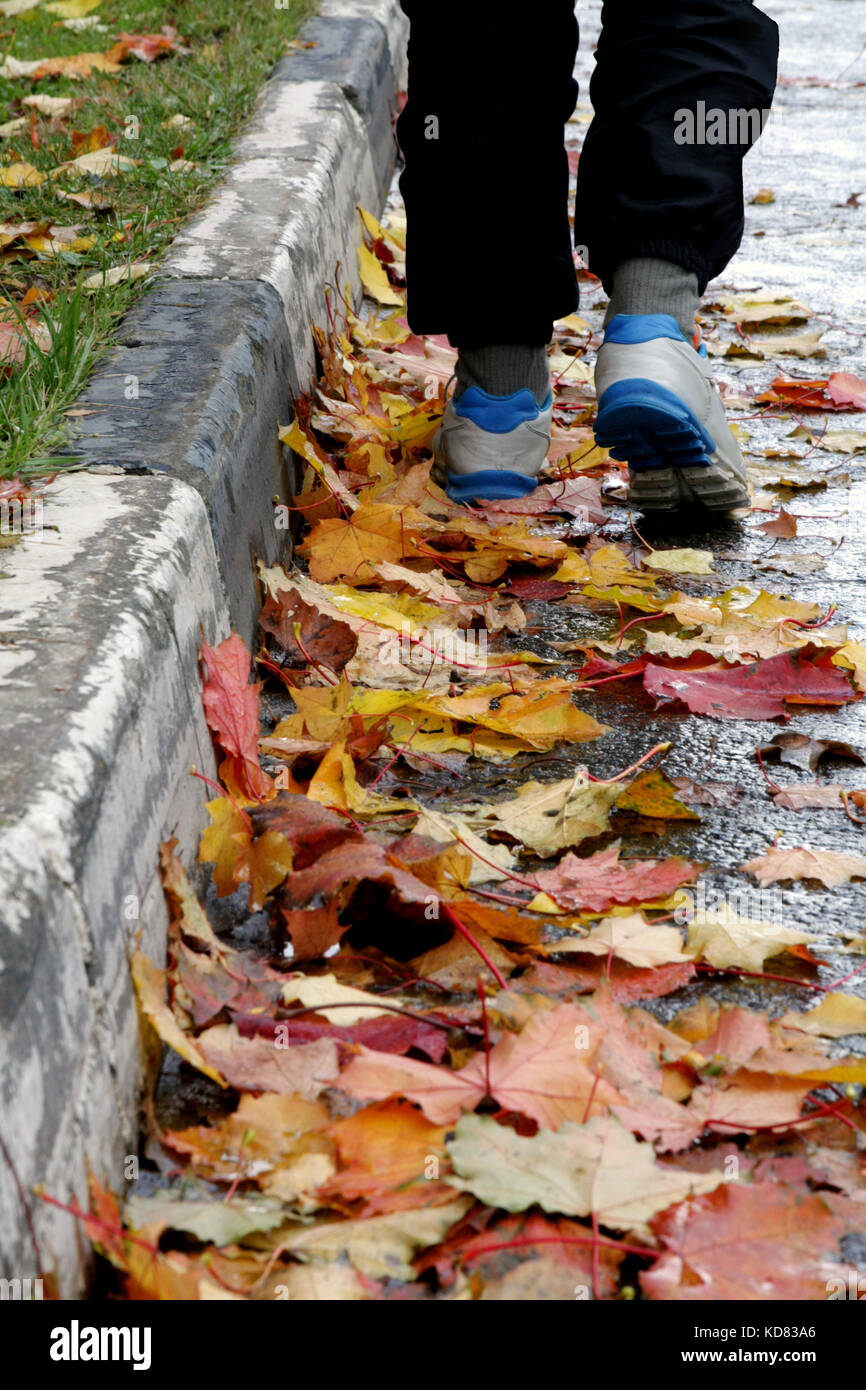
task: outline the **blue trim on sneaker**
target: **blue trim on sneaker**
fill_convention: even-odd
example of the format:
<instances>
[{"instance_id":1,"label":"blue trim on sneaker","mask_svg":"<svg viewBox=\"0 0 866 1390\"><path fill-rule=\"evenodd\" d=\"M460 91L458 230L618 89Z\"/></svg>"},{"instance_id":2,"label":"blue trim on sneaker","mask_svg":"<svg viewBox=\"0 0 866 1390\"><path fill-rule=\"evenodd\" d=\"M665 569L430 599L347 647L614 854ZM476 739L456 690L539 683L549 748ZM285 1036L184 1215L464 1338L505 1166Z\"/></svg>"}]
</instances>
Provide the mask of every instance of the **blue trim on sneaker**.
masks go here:
<instances>
[{"instance_id":1,"label":"blue trim on sneaker","mask_svg":"<svg viewBox=\"0 0 866 1390\"><path fill-rule=\"evenodd\" d=\"M659 313L641 315L617 314L605 329L604 344L611 343L627 345L640 344L658 338L670 338L687 342L677 322L671 315Z\"/></svg>"},{"instance_id":2,"label":"blue trim on sneaker","mask_svg":"<svg viewBox=\"0 0 866 1390\"><path fill-rule=\"evenodd\" d=\"M538 484L538 479L506 470L487 469L466 475L460 475L447 471L446 493L453 502L465 503L475 500L496 500L520 498L533 492Z\"/></svg>"},{"instance_id":3,"label":"blue trim on sneaker","mask_svg":"<svg viewBox=\"0 0 866 1390\"><path fill-rule=\"evenodd\" d=\"M480 428L489 433L498 434L508 433L523 423L538 419L541 413L549 408L552 403L552 393L548 392L546 400L540 407L529 388L523 388L507 396L494 396L475 386L468 388L458 397L453 400L455 414L461 418L468 418Z\"/></svg>"},{"instance_id":4,"label":"blue trim on sneaker","mask_svg":"<svg viewBox=\"0 0 866 1390\"><path fill-rule=\"evenodd\" d=\"M712 466L716 443L688 406L670 390L649 379L634 378L615 382L603 392L595 427L596 443L609 450L616 460L627 463L633 471L670 467Z\"/></svg>"}]
</instances>

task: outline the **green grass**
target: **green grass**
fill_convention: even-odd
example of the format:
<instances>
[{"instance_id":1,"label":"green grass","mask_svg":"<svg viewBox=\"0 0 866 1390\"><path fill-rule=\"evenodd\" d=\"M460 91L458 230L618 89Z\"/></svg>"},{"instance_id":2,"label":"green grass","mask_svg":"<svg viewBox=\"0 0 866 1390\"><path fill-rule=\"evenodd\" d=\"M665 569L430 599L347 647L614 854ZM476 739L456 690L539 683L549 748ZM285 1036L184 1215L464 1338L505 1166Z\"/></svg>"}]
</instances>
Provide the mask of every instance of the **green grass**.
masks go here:
<instances>
[{"instance_id":1,"label":"green grass","mask_svg":"<svg viewBox=\"0 0 866 1390\"><path fill-rule=\"evenodd\" d=\"M17 190L0 187L0 224L33 221L78 228L77 236L94 238L87 250L36 255L13 247L0 254L0 320L24 316L48 328L51 351L28 345L24 362L0 376L0 476L33 475L70 463L54 456L68 435L65 415L128 306L143 290L142 280L84 292L82 282L95 272L144 260L155 266L184 219L202 204L229 161L232 140L248 114L258 89L303 19L314 10L314 0L288 0L281 10L269 0L183 0L168 6L155 0L105 0L91 15L108 30L70 31L40 7L10 18L0 17L0 63L10 56L20 60L109 51L120 31L158 33L163 25L172 23L193 50L191 57L172 53L151 63L129 58L118 75L93 73L89 78L0 78L0 124L31 112L20 99L35 92L76 98L76 109L59 119L36 114L32 132L27 126L0 141L0 166L26 161L44 172L84 151L73 147L72 130L86 133L105 125L117 153L140 161L135 168L101 180L79 173ZM57 190L97 192L111 207L97 212L60 199ZM177 156L196 165L192 170L173 172L168 167ZM192 124L166 126L178 113ZM32 319L34 294L40 297L36 319Z\"/></svg>"}]
</instances>

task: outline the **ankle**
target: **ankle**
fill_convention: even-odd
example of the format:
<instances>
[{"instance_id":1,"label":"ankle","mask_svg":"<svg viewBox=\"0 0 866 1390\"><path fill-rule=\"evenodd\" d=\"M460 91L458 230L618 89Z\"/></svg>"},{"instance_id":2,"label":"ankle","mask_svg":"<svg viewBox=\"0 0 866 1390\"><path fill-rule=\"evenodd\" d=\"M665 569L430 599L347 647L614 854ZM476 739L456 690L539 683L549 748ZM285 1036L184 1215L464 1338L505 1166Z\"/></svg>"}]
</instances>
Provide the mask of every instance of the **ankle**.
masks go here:
<instances>
[{"instance_id":1,"label":"ankle","mask_svg":"<svg viewBox=\"0 0 866 1390\"><path fill-rule=\"evenodd\" d=\"M675 263L656 257L635 257L621 263L614 272L614 285L604 322L606 326L617 314L640 315L655 313L669 314L676 320L684 337L691 342L694 334L695 318L700 301L696 274Z\"/></svg>"},{"instance_id":2,"label":"ankle","mask_svg":"<svg viewBox=\"0 0 866 1390\"><path fill-rule=\"evenodd\" d=\"M546 401L550 388L550 377L546 347L513 344L459 347L456 368L457 386L454 394L458 398L468 387L475 386L494 396L508 396L522 389L530 390L539 406Z\"/></svg>"}]
</instances>

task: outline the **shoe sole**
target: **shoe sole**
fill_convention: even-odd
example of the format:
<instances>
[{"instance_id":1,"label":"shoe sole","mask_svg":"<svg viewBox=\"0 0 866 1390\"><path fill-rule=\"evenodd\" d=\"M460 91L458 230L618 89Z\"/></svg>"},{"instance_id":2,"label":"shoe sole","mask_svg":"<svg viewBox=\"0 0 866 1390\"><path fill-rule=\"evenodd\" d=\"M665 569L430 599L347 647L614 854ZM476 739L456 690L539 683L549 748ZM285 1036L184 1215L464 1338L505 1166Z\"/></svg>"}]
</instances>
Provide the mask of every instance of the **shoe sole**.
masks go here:
<instances>
[{"instance_id":1,"label":"shoe sole","mask_svg":"<svg viewBox=\"0 0 866 1390\"><path fill-rule=\"evenodd\" d=\"M535 491L539 479L503 470L481 470L474 474L460 475L446 471L446 492L450 500L461 503L521 498Z\"/></svg>"},{"instance_id":2,"label":"shoe sole","mask_svg":"<svg viewBox=\"0 0 866 1390\"><path fill-rule=\"evenodd\" d=\"M665 388L652 381L637 378L614 383L604 392L595 427L596 443L610 450L613 458L630 466L629 501L647 510L671 510L690 502L712 510L727 511L750 504L748 488L734 464L723 456L711 435L684 402Z\"/></svg>"}]
</instances>

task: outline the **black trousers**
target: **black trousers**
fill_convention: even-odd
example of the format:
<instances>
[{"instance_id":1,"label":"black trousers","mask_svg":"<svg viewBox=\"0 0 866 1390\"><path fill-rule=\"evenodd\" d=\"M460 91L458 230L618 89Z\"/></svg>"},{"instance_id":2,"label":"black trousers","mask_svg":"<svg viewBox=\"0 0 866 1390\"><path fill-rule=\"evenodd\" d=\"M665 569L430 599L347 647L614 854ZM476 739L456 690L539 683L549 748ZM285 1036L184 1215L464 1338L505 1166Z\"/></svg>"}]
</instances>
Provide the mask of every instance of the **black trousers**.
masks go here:
<instances>
[{"instance_id":1,"label":"black trousers","mask_svg":"<svg viewBox=\"0 0 866 1390\"><path fill-rule=\"evenodd\" d=\"M562 130L576 103L578 88L572 75L579 38L573 0L548 0L512 7L500 0L400 0L410 22L408 99L396 128L406 164L400 180L408 218L407 271L409 324L417 333L445 333L458 345L549 342L553 320L573 311L578 301L568 214L568 171ZM748 0L606 0L590 93L595 114L580 157L574 241L588 249L588 264L610 293L614 268L627 258L650 255L666 258L696 272L700 289L723 269L740 244L743 228L742 160L772 102L778 53L778 26ZM707 125L719 110L732 115L723 128ZM693 113L691 130L682 112Z\"/></svg>"}]
</instances>

